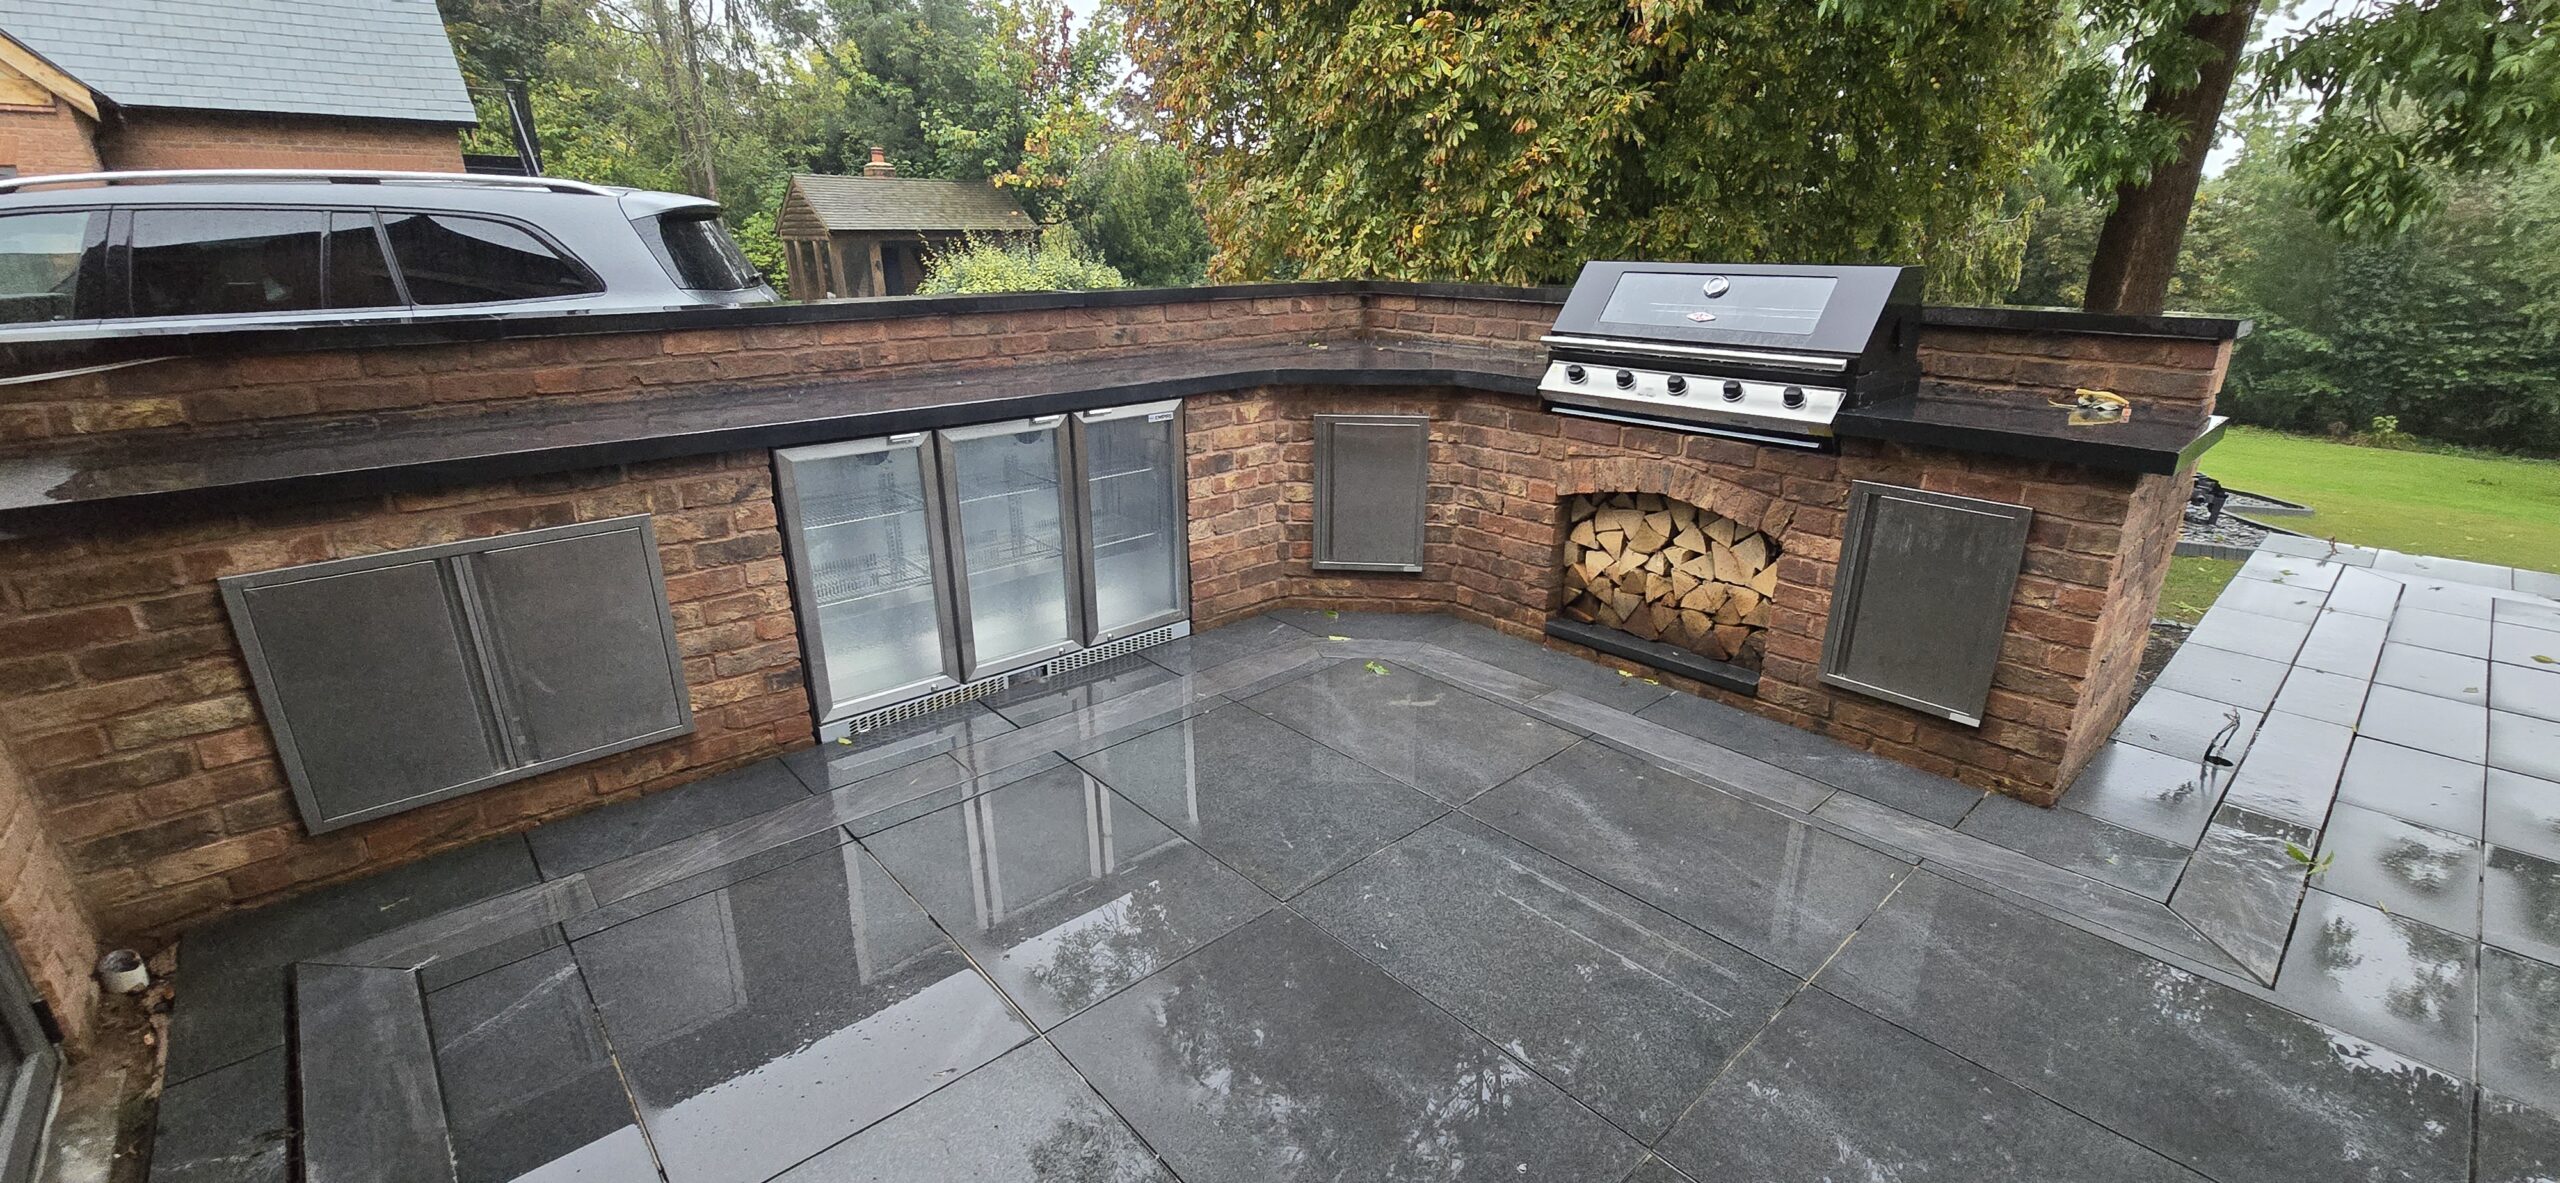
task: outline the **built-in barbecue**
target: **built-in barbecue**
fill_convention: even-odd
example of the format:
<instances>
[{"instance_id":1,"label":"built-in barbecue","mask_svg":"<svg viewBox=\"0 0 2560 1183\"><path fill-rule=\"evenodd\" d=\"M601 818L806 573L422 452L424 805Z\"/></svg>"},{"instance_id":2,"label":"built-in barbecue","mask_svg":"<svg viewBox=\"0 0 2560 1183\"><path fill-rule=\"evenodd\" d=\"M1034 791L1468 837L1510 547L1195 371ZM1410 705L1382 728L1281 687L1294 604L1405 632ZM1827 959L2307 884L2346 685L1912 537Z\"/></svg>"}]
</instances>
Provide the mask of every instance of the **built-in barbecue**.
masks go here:
<instances>
[{"instance_id":1,"label":"built-in barbecue","mask_svg":"<svg viewBox=\"0 0 2560 1183\"><path fill-rule=\"evenodd\" d=\"M1918 378L1917 341L1923 272L1914 267L1595 262L1586 265L1545 342L1553 353L1540 389L1553 412L1803 447L1825 447L1839 411L1912 393Z\"/></svg>"}]
</instances>

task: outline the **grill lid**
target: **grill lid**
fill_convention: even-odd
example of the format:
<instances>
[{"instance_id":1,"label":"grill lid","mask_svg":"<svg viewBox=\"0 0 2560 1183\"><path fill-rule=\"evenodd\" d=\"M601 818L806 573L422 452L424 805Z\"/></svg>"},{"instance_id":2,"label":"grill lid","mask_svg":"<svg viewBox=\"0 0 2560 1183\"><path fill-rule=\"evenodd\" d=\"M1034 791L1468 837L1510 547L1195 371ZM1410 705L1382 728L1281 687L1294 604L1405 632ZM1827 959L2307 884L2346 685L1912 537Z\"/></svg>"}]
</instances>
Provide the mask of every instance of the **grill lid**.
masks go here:
<instances>
[{"instance_id":1,"label":"grill lid","mask_svg":"<svg viewBox=\"0 0 2560 1183\"><path fill-rule=\"evenodd\" d=\"M1921 272L1919 268L1887 266L1819 266L1594 261L1586 265L1553 327L1557 335L1617 338L1633 342L1719 346L1839 355L1868 354L1881 332L1900 327L1901 314L1917 309Z\"/></svg>"}]
</instances>

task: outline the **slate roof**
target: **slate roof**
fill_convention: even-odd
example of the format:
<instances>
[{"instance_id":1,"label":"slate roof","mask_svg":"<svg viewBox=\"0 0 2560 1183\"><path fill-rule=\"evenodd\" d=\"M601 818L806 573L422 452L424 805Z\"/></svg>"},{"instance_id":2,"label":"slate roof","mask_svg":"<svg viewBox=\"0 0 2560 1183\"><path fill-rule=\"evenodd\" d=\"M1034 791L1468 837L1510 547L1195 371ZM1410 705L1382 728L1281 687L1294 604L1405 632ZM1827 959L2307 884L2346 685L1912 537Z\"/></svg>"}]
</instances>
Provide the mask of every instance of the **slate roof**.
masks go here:
<instances>
[{"instance_id":1,"label":"slate roof","mask_svg":"<svg viewBox=\"0 0 2560 1183\"><path fill-rule=\"evenodd\" d=\"M0 0L0 30L120 106L200 110L332 115L456 124L475 123L474 111L434 0Z\"/></svg>"},{"instance_id":2,"label":"slate roof","mask_svg":"<svg viewBox=\"0 0 2560 1183\"><path fill-rule=\"evenodd\" d=\"M792 184L826 229L833 231L993 231L1037 229L1037 225L1016 202L989 183L930 179L794 174Z\"/></svg>"}]
</instances>

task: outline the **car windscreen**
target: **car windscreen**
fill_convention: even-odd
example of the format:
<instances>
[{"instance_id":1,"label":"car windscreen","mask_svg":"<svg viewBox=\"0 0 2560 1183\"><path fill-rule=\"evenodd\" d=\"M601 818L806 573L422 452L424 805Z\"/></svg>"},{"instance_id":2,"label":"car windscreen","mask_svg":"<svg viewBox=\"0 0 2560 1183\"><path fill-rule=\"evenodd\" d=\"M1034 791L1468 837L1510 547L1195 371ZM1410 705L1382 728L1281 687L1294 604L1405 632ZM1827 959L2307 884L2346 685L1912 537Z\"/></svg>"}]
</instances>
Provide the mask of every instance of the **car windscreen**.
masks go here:
<instances>
[{"instance_id":1,"label":"car windscreen","mask_svg":"<svg viewBox=\"0 0 2560 1183\"><path fill-rule=\"evenodd\" d=\"M735 291L753 288L764 282L761 275L744 256L719 221L715 210L669 213L660 219L660 234L679 286L690 290Z\"/></svg>"}]
</instances>

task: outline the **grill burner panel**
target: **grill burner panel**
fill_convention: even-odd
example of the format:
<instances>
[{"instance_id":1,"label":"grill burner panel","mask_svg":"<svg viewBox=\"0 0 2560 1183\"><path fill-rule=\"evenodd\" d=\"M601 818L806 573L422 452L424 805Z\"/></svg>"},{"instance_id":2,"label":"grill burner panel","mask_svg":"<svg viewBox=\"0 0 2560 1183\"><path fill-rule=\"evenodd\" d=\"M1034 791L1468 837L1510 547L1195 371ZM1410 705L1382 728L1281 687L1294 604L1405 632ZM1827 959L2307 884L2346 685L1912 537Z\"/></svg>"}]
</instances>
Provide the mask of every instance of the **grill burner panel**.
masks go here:
<instances>
[{"instance_id":1,"label":"grill burner panel","mask_svg":"<svg viewBox=\"0 0 2560 1183\"><path fill-rule=\"evenodd\" d=\"M1824 447L1840 410L1909 394L1917 384L1916 334L1922 273L1917 268L1594 262L1586 266L1548 337L1553 359L1539 387L1551 411L1801 447Z\"/></svg>"}]
</instances>

